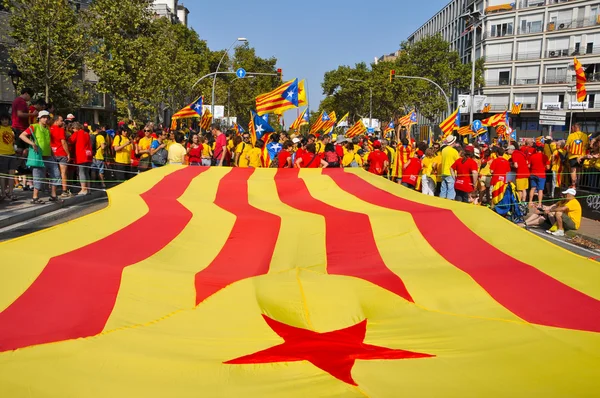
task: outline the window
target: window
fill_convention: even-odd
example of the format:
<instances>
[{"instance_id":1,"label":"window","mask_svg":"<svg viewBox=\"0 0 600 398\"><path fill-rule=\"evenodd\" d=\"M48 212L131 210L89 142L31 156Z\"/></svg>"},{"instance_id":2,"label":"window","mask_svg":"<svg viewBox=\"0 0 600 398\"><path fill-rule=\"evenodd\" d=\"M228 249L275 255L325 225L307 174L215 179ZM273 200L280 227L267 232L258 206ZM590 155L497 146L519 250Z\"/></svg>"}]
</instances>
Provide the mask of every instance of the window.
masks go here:
<instances>
[{"instance_id":1,"label":"window","mask_svg":"<svg viewBox=\"0 0 600 398\"><path fill-rule=\"evenodd\" d=\"M520 23L520 31L519 33L523 34L534 33L538 33L542 32L543 20L543 13L538 15L530 15L521 18Z\"/></svg>"},{"instance_id":2,"label":"window","mask_svg":"<svg viewBox=\"0 0 600 398\"><path fill-rule=\"evenodd\" d=\"M499 72L499 84L502 85L510 85L510 71L502 71L504 72Z\"/></svg>"},{"instance_id":3,"label":"window","mask_svg":"<svg viewBox=\"0 0 600 398\"><path fill-rule=\"evenodd\" d=\"M569 37L564 37L562 38L558 38L548 39L547 46L547 57L551 58L567 56L569 55Z\"/></svg>"},{"instance_id":4,"label":"window","mask_svg":"<svg viewBox=\"0 0 600 398\"><path fill-rule=\"evenodd\" d=\"M512 60L512 43L503 43L501 44L491 44L486 46L486 60L491 62L502 61L507 61Z\"/></svg>"},{"instance_id":5,"label":"window","mask_svg":"<svg viewBox=\"0 0 600 398\"><path fill-rule=\"evenodd\" d=\"M519 85L536 84L539 82L539 66L529 66L525 67L517 67L516 74L515 85Z\"/></svg>"},{"instance_id":6,"label":"window","mask_svg":"<svg viewBox=\"0 0 600 398\"><path fill-rule=\"evenodd\" d=\"M540 58L541 48L541 40L533 40L529 41L523 41L518 43L517 60L536 59Z\"/></svg>"},{"instance_id":7,"label":"window","mask_svg":"<svg viewBox=\"0 0 600 398\"><path fill-rule=\"evenodd\" d=\"M511 73L509 68L503 68L501 69L490 69L486 70L486 84L489 86L510 85L510 75Z\"/></svg>"},{"instance_id":8,"label":"window","mask_svg":"<svg viewBox=\"0 0 600 398\"><path fill-rule=\"evenodd\" d=\"M496 21L489 23L491 24L490 37L502 37L508 35L513 35L513 20L503 20L501 21Z\"/></svg>"},{"instance_id":9,"label":"window","mask_svg":"<svg viewBox=\"0 0 600 398\"><path fill-rule=\"evenodd\" d=\"M545 83L549 84L560 83L567 83L567 67L546 67Z\"/></svg>"}]
</instances>

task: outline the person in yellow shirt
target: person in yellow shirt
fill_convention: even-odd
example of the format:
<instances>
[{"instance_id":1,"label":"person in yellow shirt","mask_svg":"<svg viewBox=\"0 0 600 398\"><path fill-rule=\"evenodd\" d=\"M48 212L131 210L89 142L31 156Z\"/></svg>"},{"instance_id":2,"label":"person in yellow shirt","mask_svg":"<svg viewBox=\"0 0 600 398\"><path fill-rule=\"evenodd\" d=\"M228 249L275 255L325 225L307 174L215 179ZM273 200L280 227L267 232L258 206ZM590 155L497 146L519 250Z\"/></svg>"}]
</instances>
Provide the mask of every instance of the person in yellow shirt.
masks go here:
<instances>
[{"instance_id":1,"label":"person in yellow shirt","mask_svg":"<svg viewBox=\"0 0 600 398\"><path fill-rule=\"evenodd\" d=\"M102 189L106 188L104 177L105 162L104 153L107 145L106 142L106 131L99 131L95 133L96 135L95 143L96 149L95 153L93 154L93 158L91 172L91 178L93 182L98 178L100 181Z\"/></svg>"},{"instance_id":2,"label":"person in yellow shirt","mask_svg":"<svg viewBox=\"0 0 600 398\"><path fill-rule=\"evenodd\" d=\"M363 167L363 160L355 151L355 147L352 142L348 142L344 147L345 151L342 161L342 167Z\"/></svg>"},{"instance_id":3,"label":"person in yellow shirt","mask_svg":"<svg viewBox=\"0 0 600 398\"><path fill-rule=\"evenodd\" d=\"M252 146L250 142L250 136L247 132L242 135L242 141L237 146L235 150L235 165L238 167L249 167L249 162L248 157L249 153L252 149Z\"/></svg>"},{"instance_id":4,"label":"person in yellow shirt","mask_svg":"<svg viewBox=\"0 0 600 398\"><path fill-rule=\"evenodd\" d=\"M153 139L150 135L154 132L149 124L144 127L144 137L140 139L137 145L136 149L136 153L140 158L138 168L138 172L143 172L149 170L151 167L150 150Z\"/></svg>"},{"instance_id":5,"label":"person in yellow shirt","mask_svg":"<svg viewBox=\"0 0 600 398\"><path fill-rule=\"evenodd\" d=\"M316 154L320 154L324 153L326 145L331 142L331 137L327 134L322 134L319 138L317 142L315 143L316 149Z\"/></svg>"},{"instance_id":6,"label":"person in yellow shirt","mask_svg":"<svg viewBox=\"0 0 600 398\"><path fill-rule=\"evenodd\" d=\"M442 158L441 153L441 144L437 142L432 145L434 153L434 159L432 167L432 176L435 175L434 179L436 183L436 193L439 193L441 186L441 180L442 182L441 173L441 162Z\"/></svg>"},{"instance_id":7,"label":"person in yellow shirt","mask_svg":"<svg viewBox=\"0 0 600 398\"><path fill-rule=\"evenodd\" d=\"M213 154L210 146L206 137L202 136L201 136L199 141L202 146L202 156L201 160L202 166L211 166L212 162L212 158Z\"/></svg>"},{"instance_id":8,"label":"person in yellow shirt","mask_svg":"<svg viewBox=\"0 0 600 398\"><path fill-rule=\"evenodd\" d=\"M14 142L15 138L14 133L10 126L10 116L4 113L0 118L0 197L0 201L4 200L6 192L8 198L13 201L18 199L13 193L15 172L17 168L18 160L15 156Z\"/></svg>"},{"instance_id":9,"label":"person in yellow shirt","mask_svg":"<svg viewBox=\"0 0 600 398\"><path fill-rule=\"evenodd\" d=\"M185 155L188 153L182 144L184 142L185 138L184 134L180 132L175 132L175 143L172 143L168 150L167 162L170 164L182 165L184 161Z\"/></svg>"},{"instance_id":10,"label":"person in yellow shirt","mask_svg":"<svg viewBox=\"0 0 600 398\"><path fill-rule=\"evenodd\" d=\"M454 201L456 194L454 187L455 179L452 175L451 170L452 165L460 158L459 153L454 147L457 139L455 135L449 135L444 141L445 146L442 150L441 169L440 173L442 178L440 194L440 198L445 198Z\"/></svg>"},{"instance_id":11,"label":"person in yellow shirt","mask_svg":"<svg viewBox=\"0 0 600 398\"><path fill-rule=\"evenodd\" d=\"M120 127L115 137L112 145L115 153L115 161L114 166L116 170L115 175L118 182L124 181L130 178L132 174L131 171L131 159L132 141L127 135L127 129L124 127Z\"/></svg>"},{"instance_id":12,"label":"person in yellow shirt","mask_svg":"<svg viewBox=\"0 0 600 398\"><path fill-rule=\"evenodd\" d=\"M421 181L421 185L422 193L430 196L434 196L435 192L436 183L435 178L435 174L433 174L433 167L435 160L435 154L433 148L427 148L425 151L425 155L422 160Z\"/></svg>"},{"instance_id":13,"label":"person in yellow shirt","mask_svg":"<svg viewBox=\"0 0 600 398\"><path fill-rule=\"evenodd\" d=\"M390 164L388 171L388 177L391 181L395 182L398 177L398 171L395 166L397 160L396 157L396 153L395 149L390 146L387 139L382 139L381 144L382 148L381 149L382 152L386 153L388 160Z\"/></svg>"},{"instance_id":14,"label":"person in yellow shirt","mask_svg":"<svg viewBox=\"0 0 600 398\"><path fill-rule=\"evenodd\" d=\"M572 127L566 142L566 149L568 154L569 164L571 171L571 183L572 187L576 187L578 182L578 172L581 171L581 162L587 151L589 146L588 137L585 133L581 132L581 127L579 123L575 123Z\"/></svg>"},{"instance_id":15,"label":"person in yellow shirt","mask_svg":"<svg viewBox=\"0 0 600 398\"><path fill-rule=\"evenodd\" d=\"M248 151L245 156L248 162L248 167L257 168L262 167L262 162L261 158L262 154L262 149L265 143L260 139L258 139L255 144L254 148Z\"/></svg>"}]
</instances>

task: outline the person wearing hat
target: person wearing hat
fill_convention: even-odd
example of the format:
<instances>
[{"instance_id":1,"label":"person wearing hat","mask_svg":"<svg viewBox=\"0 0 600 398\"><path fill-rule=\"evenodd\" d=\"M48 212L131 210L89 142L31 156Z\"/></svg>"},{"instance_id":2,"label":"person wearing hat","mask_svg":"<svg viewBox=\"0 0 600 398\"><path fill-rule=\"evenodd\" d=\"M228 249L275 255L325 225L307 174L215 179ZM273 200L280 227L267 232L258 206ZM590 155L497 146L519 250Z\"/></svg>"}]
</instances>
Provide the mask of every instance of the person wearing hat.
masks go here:
<instances>
[{"instance_id":1,"label":"person wearing hat","mask_svg":"<svg viewBox=\"0 0 600 398\"><path fill-rule=\"evenodd\" d=\"M389 165L388 157L385 153L381 151L381 142L377 140L373 142L373 151L369 152L365 162L368 164L368 171L376 175L382 176L386 176Z\"/></svg>"},{"instance_id":2,"label":"person wearing hat","mask_svg":"<svg viewBox=\"0 0 600 398\"><path fill-rule=\"evenodd\" d=\"M440 197L445 199L454 200L456 196L455 187L455 179L453 176L452 167L456 161L460 159L459 152L454 147L457 139L455 135L450 135L444 139L443 143L444 147L441 151L441 165L440 172L442 181L441 184Z\"/></svg>"},{"instance_id":3,"label":"person wearing hat","mask_svg":"<svg viewBox=\"0 0 600 398\"><path fill-rule=\"evenodd\" d=\"M565 236L565 231L579 229L582 217L582 209L580 203L576 198L577 192L574 188L570 188L561 193L566 197L552 206L544 206L540 209L534 209L525 221L525 226L540 226L547 222L553 226L545 232L560 237Z\"/></svg>"},{"instance_id":4,"label":"person wearing hat","mask_svg":"<svg viewBox=\"0 0 600 398\"><path fill-rule=\"evenodd\" d=\"M33 172L34 188L32 201L33 205L45 203L39 199L39 192L41 189L47 173L51 176L48 181L51 186L51 193L50 202L58 202L57 191L57 187L61 181L60 174L57 163L54 158L50 144L51 140L49 125L50 115L48 111L41 110L37 115L38 123L30 125L28 129L21 133L20 138L22 141L31 146L31 150L41 153L43 161L43 167L33 167Z\"/></svg>"},{"instance_id":5,"label":"person wearing hat","mask_svg":"<svg viewBox=\"0 0 600 398\"><path fill-rule=\"evenodd\" d=\"M546 181L546 171L550 169L550 162L548 158L544 153L544 145L539 144L535 146L535 153L529 156L530 178L529 206L532 207L534 194L537 192L538 200L538 207L542 207L543 193Z\"/></svg>"}]
</instances>

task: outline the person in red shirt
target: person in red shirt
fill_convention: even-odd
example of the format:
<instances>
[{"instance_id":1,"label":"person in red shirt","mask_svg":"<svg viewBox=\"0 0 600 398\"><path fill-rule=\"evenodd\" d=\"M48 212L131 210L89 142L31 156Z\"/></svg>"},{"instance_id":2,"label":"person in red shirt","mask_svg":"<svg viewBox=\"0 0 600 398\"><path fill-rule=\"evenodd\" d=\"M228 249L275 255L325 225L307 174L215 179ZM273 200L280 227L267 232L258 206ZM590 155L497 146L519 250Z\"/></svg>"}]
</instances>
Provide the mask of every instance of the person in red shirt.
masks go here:
<instances>
[{"instance_id":1,"label":"person in red shirt","mask_svg":"<svg viewBox=\"0 0 600 398\"><path fill-rule=\"evenodd\" d=\"M213 153L213 165L220 166L228 166L227 157L227 140L225 134L223 134L218 123L213 123L211 127L211 132L215 139L215 145Z\"/></svg>"},{"instance_id":2,"label":"person in red shirt","mask_svg":"<svg viewBox=\"0 0 600 398\"><path fill-rule=\"evenodd\" d=\"M504 153L504 149L500 147L496 149L498 157L492 161L490 167L490 171L492 175L490 185L492 188L499 182L507 183L507 175L511 170L510 162L505 158L503 157Z\"/></svg>"},{"instance_id":3,"label":"person in red shirt","mask_svg":"<svg viewBox=\"0 0 600 398\"><path fill-rule=\"evenodd\" d=\"M316 145L313 143L311 143L306 146L306 151L301 156L296 158L295 165L298 168L320 168L318 167L326 168L329 164L321 158L316 152Z\"/></svg>"},{"instance_id":4,"label":"person in red shirt","mask_svg":"<svg viewBox=\"0 0 600 398\"><path fill-rule=\"evenodd\" d=\"M344 155L344 149L343 147L347 140L344 136L340 135L339 135L336 140L335 145L335 150L337 154L340 159L343 159Z\"/></svg>"},{"instance_id":5,"label":"person in red shirt","mask_svg":"<svg viewBox=\"0 0 600 398\"><path fill-rule=\"evenodd\" d=\"M277 154L278 160L278 168L293 168L292 161L292 155L291 151L294 143L290 140L286 140L282 145L282 150Z\"/></svg>"},{"instance_id":6,"label":"person in red shirt","mask_svg":"<svg viewBox=\"0 0 600 398\"><path fill-rule=\"evenodd\" d=\"M529 175L530 177L529 165L527 157L523 151L518 150L512 145L508 147L511 156L511 160L513 164L513 167L516 171L516 188L519 193L520 198L518 199L522 202L526 202L527 190L529 186Z\"/></svg>"},{"instance_id":7,"label":"person in red shirt","mask_svg":"<svg viewBox=\"0 0 600 398\"><path fill-rule=\"evenodd\" d=\"M75 122L71 125L74 132L69 138L69 142L75 144L75 153L74 162L78 167L79 178L81 186L81 190L77 195L86 195L90 193L89 191L90 171L92 160L92 153L91 140L88 131L84 130L82 126L79 122Z\"/></svg>"},{"instance_id":8,"label":"person in red shirt","mask_svg":"<svg viewBox=\"0 0 600 398\"><path fill-rule=\"evenodd\" d=\"M455 179L455 183L454 187L456 192L455 200L462 202L469 203L469 199L470 195L474 190L478 180L478 171L479 167L474 159L474 149L473 145L467 145L463 152L463 156L455 161L455 162L451 167L452 174Z\"/></svg>"},{"instance_id":9,"label":"person in red shirt","mask_svg":"<svg viewBox=\"0 0 600 398\"><path fill-rule=\"evenodd\" d=\"M292 140L292 141L296 149L295 154L295 159L297 159L301 157L306 151L306 142L297 137Z\"/></svg>"},{"instance_id":10,"label":"person in red shirt","mask_svg":"<svg viewBox=\"0 0 600 398\"><path fill-rule=\"evenodd\" d=\"M542 206L543 193L546 180L546 172L550 167L550 163L548 157L543 153L544 148L543 144L541 145L536 145L534 154L530 155L529 159L530 173L531 171L530 180L529 206L532 207L533 197L537 190L538 200L538 207L541 208Z\"/></svg>"},{"instance_id":11,"label":"person in red shirt","mask_svg":"<svg viewBox=\"0 0 600 398\"><path fill-rule=\"evenodd\" d=\"M51 140L50 144L55 160L59 165L62 183L62 192L61 197L70 197L71 194L67 186L67 177L68 163L71 157L65 133L64 122L62 116L57 116L55 119L53 124L50 128L50 136Z\"/></svg>"},{"instance_id":12,"label":"person in red shirt","mask_svg":"<svg viewBox=\"0 0 600 398\"><path fill-rule=\"evenodd\" d=\"M410 158L405 164L403 168L402 175L402 180L401 185L410 189L415 189L422 166L418 153L416 152L414 157Z\"/></svg>"},{"instance_id":13,"label":"person in red shirt","mask_svg":"<svg viewBox=\"0 0 600 398\"><path fill-rule=\"evenodd\" d=\"M527 158L536 152L533 139L529 138L527 138L524 145L520 147L520 151L524 153L525 154Z\"/></svg>"},{"instance_id":14,"label":"person in red shirt","mask_svg":"<svg viewBox=\"0 0 600 398\"><path fill-rule=\"evenodd\" d=\"M367 159L368 167L368 171L376 175L382 176L387 175L387 171L389 167L389 163L388 159L387 154L381 151L381 144L378 140L373 143L373 151L370 152Z\"/></svg>"},{"instance_id":15,"label":"person in red shirt","mask_svg":"<svg viewBox=\"0 0 600 398\"><path fill-rule=\"evenodd\" d=\"M193 134L192 137L191 142L188 147L187 152L189 159L189 166L201 166L201 160L203 145L199 143L199 138L197 134Z\"/></svg>"}]
</instances>

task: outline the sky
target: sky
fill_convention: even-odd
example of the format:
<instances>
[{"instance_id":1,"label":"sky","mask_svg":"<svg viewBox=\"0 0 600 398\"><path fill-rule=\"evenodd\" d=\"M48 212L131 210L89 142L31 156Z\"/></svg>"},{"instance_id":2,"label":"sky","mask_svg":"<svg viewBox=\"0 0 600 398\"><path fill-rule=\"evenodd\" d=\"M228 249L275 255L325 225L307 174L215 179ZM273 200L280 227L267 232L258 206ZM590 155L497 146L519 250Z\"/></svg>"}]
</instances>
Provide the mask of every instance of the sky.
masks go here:
<instances>
[{"instance_id":1,"label":"sky","mask_svg":"<svg viewBox=\"0 0 600 398\"><path fill-rule=\"evenodd\" d=\"M247 38L250 46L255 48L258 56L265 58L274 56L278 59L277 66L282 69L285 81L296 78L307 80L310 110L316 110L323 97L321 84L325 73L342 65L353 65L363 61L370 65L374 58L399 50L399 44L447 4L450 0L373 0L361 3L337 0L318 1L306 0L302 2L265 0L253 2L234 0L222 1L184 0L183 4L190 10L188 25L197 31L201 39L206 40L210 50L227 49L238 36ZM296 118L296 111L288 111L285 115L286 126Z\"/></svg>"}]
</instances>

